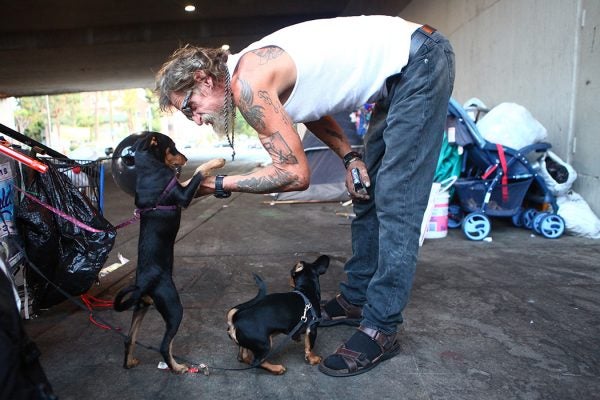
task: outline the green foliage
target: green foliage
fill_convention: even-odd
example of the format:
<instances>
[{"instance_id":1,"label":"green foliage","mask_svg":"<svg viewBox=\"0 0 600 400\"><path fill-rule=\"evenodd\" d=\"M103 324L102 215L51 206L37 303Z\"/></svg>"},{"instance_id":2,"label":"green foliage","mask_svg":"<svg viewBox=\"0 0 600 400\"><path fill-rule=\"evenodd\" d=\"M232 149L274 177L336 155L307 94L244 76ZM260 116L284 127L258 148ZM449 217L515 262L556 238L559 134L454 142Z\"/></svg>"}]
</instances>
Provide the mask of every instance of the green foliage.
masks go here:
<instances>
[{"instance_id":1,"label":"green foliage","mask_svg":"<svg viewBox=\"0 0 600 400\"><path fill-rule=\"evenodd\" d=\"M239 112L236 112L235 125L235 134L240 136L244 135L250 138L257 138L258 136L257 132L250 126Z\"/></svg>"},{"instance_id":2,"label":"green foliage","mask_svg":"<svg viewBox=\"0 0 600 400\"><path fill-rule=\"evenodd\" d=\"M42 141L44 137L44 133L46 128L46 119L45 115L46 109L46 105L43 97L25 97L17 99L17 109L15 112L15 122L18 131L28 136L37 141Z\"/></svg>"},{"instance_id":3,"label":"green foliage","mask_svg":"<svg viewBox=\"0 0 600 400\"><path fill-rule=\"evenodd\" d=\"M118 136L142 129L160 130L161 125L158 101L152 90L128 89L130 90L66 94L51 96L25 97L17 98L17 108L14 113L16 126L18 131L42 143L47 135L49 126L60 134L61 127L89 128L90 137L81 137L82 142L94 141L107 133Z\"/></svg>"}]
</instances>

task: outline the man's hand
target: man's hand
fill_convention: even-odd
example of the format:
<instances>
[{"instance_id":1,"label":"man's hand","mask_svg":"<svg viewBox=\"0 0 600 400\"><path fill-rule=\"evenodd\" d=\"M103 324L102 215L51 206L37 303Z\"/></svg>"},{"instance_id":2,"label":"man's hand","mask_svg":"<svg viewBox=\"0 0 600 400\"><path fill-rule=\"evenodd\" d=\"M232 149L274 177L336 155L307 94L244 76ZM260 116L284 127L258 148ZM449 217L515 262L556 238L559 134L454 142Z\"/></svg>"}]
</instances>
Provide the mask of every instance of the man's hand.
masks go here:
<instances>
[{"instance_id":1,"label":"man's hand","mask_svg":"<svg viewBox=\"0 0 600 400\"><path fill-rule=\"evenodd\" d=\"M345 181L348 192L353 200L369 200L370 198L367 192L359 193L356 189L353 178L352 173L352 169L357 169L360 180L362 184L367 191L370 186L370 180L365 163L361 160L357 158L348 165L346 173L346 179Z\"/></svg>"},{"instance_id":2,"label":"man's hand","mask_svg":"<svg viewBox=\"0 0 600 400\"><path fill-rule=\"evenodd\" d=\"M222 168L225 164L225 159L221 158L216 158L218 159L213 159L197 167L194 173L194 175L198 173L200 173L205 177L210 175L210 174L213 170Z\"/></svg>"},{"instance_id":3,"label":"man's hand","mask_svg":"<svg viewBox=\"0 0 600 400\"><path fill-rule=\"evenodd\" d=\"M200 173L203 175L204 179L196 192L195 197L199 197L210 194L214 193L214 179L211 175L212 171L222 168L225 164L225 159L221 158L212 159L198 166L194 172L194 175ZM191 178L181 183L184 187L188 185L191 179Z\"/></svg>"}]
</instances>

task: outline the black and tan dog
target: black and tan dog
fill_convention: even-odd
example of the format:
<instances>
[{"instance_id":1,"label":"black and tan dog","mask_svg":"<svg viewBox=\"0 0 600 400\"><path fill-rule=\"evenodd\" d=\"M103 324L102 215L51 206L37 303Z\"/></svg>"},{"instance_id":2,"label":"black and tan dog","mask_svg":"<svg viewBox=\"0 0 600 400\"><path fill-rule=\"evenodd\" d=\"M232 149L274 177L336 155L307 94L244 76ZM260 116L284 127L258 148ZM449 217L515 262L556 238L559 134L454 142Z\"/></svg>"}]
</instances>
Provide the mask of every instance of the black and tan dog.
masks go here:
<instances>
[{"instance_id":1,"label":"black and tan dog","mask_svg":"<svg viewBox=\"0 0 600 400\"><path fill-rule=\"evenodd\" d=\"M224 159L214 159L198 167L186 187L177 182L177 169L187 163L187 158L176 149L175 144L168 136L154 132L145 132L134 146L136 176L135 203L140 216L140 230L138 248L138 260L135 285L122 289L115 298L114 307L115 311L123 311L135 305L130 331L125 343L124 368L133 368L140 362L133 355L136 339L140 325L150 305L154 304L166 323L166 331L159 350L172 372L182 373L187 371L187 366L178 363L174 360L171 350L173 339L178 330L183 314L183 308L172 278L175 240L180 226L181 208L189 206L205 175L214 169L222 167L225 163Z\"/></svg>"},{"instance_id":2,"label":"black and tan dog","mask_svg":"<svg viewBox=\"0 0 600 400\"><path fill-rule=\"evenodd\" d=\"M313 263L299 262L291 269L291 285L295 288L293 292L266 294L265 284L259 276L255 275L255 279L259 287L259 292L252 300L236 306L227 313L228 334L239 346L238 360L254 366L259 366L275 374L282 374L287 371L283 365L277 365L266 361L272 346L272 336L279 333L292 334L294 339L298 340L301 333L305 333L305 360L312 365L320 364L321 357L314 354L313 350L317 335L317 327L320 316L320 291L319 276L325 273L329 265L329 257L322 255Z\"/></svg>"}]
</instances>

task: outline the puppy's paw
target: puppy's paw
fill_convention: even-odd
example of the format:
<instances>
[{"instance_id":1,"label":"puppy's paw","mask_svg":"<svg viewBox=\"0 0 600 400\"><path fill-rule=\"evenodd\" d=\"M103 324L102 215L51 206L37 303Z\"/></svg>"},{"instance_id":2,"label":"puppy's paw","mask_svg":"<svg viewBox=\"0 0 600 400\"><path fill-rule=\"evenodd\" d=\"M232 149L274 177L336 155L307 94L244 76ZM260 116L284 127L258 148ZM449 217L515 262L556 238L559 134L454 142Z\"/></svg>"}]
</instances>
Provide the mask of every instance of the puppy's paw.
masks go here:
<instances>
[{"instance_id":1,"label":"puppy's paw","mask_svg":"<svg viewBox=\"0 0 600 400\"><path fill-rule=\"evenodd\" d=\"M259 365L264 369L275 375L282 375L286 372L286 368L282 365L272 364L266 361Z\"/></svg>"},{"instance_id":2,"label":"puppy's paw","mask_svg":"<svg viewBox=\"0 0 600 400\"><path fill-rule=\"evenodd\" d=\"M202 164L196 168L195 173L195 174L200 173L205 176L209 176L210 172L216 169L222 168L225 164L225 159L221 158L216 158L218 159L213 159L207 162Z\"/></svg>"},{"instance_id":3,"label":"puppy's paw","mask_svg":"<svg viewBox=\"0 0 600 400\"><path fill-rule=\"evenodd\" d=\"M179 364L175 363L171 368L171 371L176 374L181 374L185 373L189 370L188 366L187 366L183 364Z\"/></svg>"},{"instance_id":4,"label":"puppy's paw","mask_svg":"<svg viewBox=\"0 0 600 400\"><path fill-rule=\"evenodd\" d=\"M136 367L140 362L139 360L135 358L131 358L126 361L123 367L126 369L130 369Z\"/></svg>"},{"instance_id":5,"label":"puppy's paw","mask_svg":"<svg viewBox=\"0 0 600 400\"><path fill-rule=\"evenodd\" d=\"M315 365L319 364L322 360L322 357L314 354L312 352L305 355L305 360L311 365Z\"/></svg>"}]
</instances>

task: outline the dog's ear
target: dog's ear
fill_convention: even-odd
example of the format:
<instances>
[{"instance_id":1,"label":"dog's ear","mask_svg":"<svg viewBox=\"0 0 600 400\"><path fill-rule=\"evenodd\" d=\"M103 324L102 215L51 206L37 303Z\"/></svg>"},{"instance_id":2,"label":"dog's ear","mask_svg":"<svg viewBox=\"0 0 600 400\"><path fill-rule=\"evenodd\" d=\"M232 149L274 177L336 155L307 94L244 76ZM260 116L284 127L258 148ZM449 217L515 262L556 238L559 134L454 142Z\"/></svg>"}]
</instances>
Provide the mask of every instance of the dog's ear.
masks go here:
<instances>
[{"instance_id":1,"label":"dog's ear","mask_svg":"<svg viewBox=\"0 0 600 400\"><path fill-rule=\"evenodd\" d=\"M324 274L327 270L330 262L330 258L326 255L321 255L313 264L315 268L315 269L318 273L320 275Z\"/></svg>"},{"instance_id":2,"label":"dog's ear","mask_svg":"<svg viewBox=\"0 0 600 400\"><path fill-rule=\"evenodd\" d=\"M135 146L137 150L145 151L149 151L156 143L156 138L154 134L149 134L144 137L140 138Z\"/></svg>"},{"instance_id":3,"label":"dog's ear","mask_svg":"<svg viewBox=\"0 0 600 400\"><path fill-rule=\"evenodd\" d=\"M304 268L304 262L300 261L296 263L296 265L292 268L291 273L291 275L294 279L297 275L297 274L301 272Z\"/></svg>"}]
</instances>

